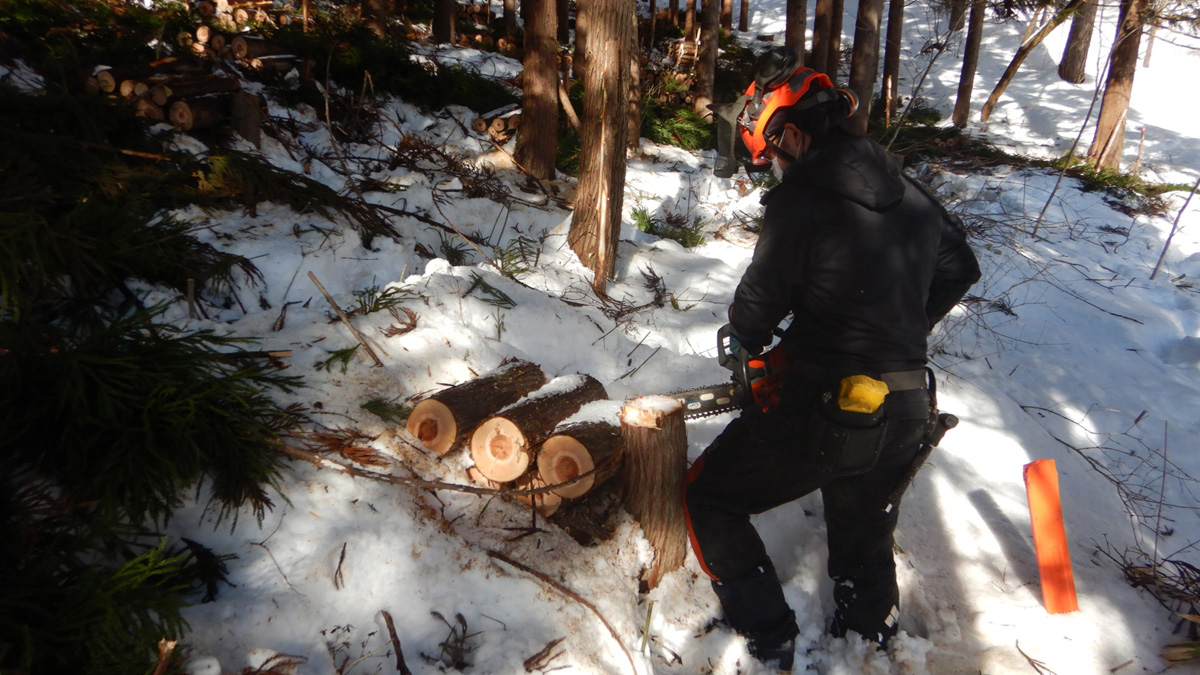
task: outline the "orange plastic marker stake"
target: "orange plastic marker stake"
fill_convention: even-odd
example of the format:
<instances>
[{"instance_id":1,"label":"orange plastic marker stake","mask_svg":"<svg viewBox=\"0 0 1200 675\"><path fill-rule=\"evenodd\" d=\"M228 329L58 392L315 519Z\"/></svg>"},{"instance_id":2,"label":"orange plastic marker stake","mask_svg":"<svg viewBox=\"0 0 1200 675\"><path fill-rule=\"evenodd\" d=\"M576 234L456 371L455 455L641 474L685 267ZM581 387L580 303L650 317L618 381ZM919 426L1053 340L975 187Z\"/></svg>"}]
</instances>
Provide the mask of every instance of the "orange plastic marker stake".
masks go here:
<instances>
[{"instance_id":1,"label":"orange plastic marker stake","mask_svg":"<svg viewBox=\"0 0 1200 675\"><path fill-rule=\"evenodd\" d=\"M1041 459L1025 465L1024 472L1043 597L1044 606L1049 614L1064 613L1079 610L1061 507L1058 479L1055 462L1049 459Z\"/></svg>"}]
</instances>

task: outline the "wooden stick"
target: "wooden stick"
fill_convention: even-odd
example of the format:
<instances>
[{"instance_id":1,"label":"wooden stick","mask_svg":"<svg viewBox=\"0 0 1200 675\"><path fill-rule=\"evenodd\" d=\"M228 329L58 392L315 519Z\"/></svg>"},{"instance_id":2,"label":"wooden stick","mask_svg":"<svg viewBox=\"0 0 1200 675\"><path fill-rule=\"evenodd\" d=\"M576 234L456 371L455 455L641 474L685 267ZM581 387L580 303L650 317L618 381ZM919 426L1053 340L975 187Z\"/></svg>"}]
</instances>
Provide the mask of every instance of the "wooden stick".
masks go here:
<instances>
[{"instance_id":1,"label":"wooden stick","mask_svg":"<svg viewBox=\"0 0 1200 675\"><path fill-rule=\"evenodd\" d=\"M1041 459L1025 465L1024 474L1026 484L1044 605L1049 614L1064 613L1079 610L1063 520L1055 460Z\"/></svg>"},{"instance_id":2,"label":"wooden stick","mask_svg":"<svg viewBox=\"0 0 1200 675\"><path fill-rule=\"evenodd\" d=\"M156 666L152 675L163 675L166 671L170 663L171 657L178 644L176 640L168 640L164 638L158 642L158 658Z\"/></svg>"},{"instance_id":3,"label":"wooden stick","mask_svg":"<svg viewBox=\"0 0 1200 675\"><path fill-rule=\"evenodd\" d=\"M398 638L392 617L388 611L382 610L382 614L384 619L394 648L397 660L396 671L402 675L412 675L405 662L400 642Z\"/></svg>"},{"instance_id":4,"label":"wooden stick","mask_svg":"<svg viewBox=\"0 0 1200 675\"><path fill-rule=\"evenodd\" d=\"M371 348L364 337L354 326L346 315L319 281L313 272L309 270L308 275L313 282L336 312L338 316L368 353L378 367L383 367L383 363Z\"/></svg>"},{"instance_id":5,"label":"wooden stick","mask_svg":"<svg viewBox=\"0 0 1200 675\"><path fill-rule=\"evenodd\" d=\"M560 77L558 80L558 92L560 101L567 116L569 122L574 130L579 134L581 127L580 120L569 98L568 90Z\"/></svg>"},{"instance_id":6,"label":"wooden stick","mask_svg":"<svg viewBox=\"0 0 1200 675\"><path fill-rule=\"evenodd\" d=\"M629 660L631 667L631 672L636 674L637 670L635 662L614 628L605 618L594 605L553 579L542 573L518 562L498 551L488 550L487 554L491 557L506 563L537 578L565 596L578 602L586 607L595 614L607 629Z\"/></svg>"}]
</instances>

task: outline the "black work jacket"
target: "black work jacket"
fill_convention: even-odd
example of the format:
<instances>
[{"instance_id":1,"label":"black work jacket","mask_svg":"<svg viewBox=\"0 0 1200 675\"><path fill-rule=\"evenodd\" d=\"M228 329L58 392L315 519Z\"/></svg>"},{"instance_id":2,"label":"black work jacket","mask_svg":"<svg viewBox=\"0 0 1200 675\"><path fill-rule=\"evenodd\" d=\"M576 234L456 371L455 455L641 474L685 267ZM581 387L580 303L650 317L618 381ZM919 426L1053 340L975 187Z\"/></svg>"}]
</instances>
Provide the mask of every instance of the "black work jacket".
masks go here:
<instances>
[{"instance_id":1,"label":"black work jacket","mask_svg":"<svg viewBox=\"0 0 1200 675\"><path fill-rule=\"evenodd\" d=\"M869 138L838 135L792 164L779 184L764 197L766 215L752 260L737 288L728 316L734 333L752 346L769 344L771 331L791 312L794 318L784 337L789 358L825 366L883 372L919 368L926 363L927 337L932 327L954 307L981 275L960 219L947 213L930 192L905 175L882 147Z\"/></svg>"}]
</instances>

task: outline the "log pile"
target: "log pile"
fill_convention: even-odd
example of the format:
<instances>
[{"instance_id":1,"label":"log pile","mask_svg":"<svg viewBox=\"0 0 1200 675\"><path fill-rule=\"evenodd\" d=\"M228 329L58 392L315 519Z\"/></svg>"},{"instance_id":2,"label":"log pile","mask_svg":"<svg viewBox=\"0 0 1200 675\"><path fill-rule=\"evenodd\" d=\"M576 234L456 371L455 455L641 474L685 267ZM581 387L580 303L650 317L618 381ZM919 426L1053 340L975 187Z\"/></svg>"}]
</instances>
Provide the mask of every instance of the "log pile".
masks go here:
<instances>
[{"instance_id":1,"label":"log pile","mask_svg":"<svg viewBox=\"0 0 1200 675\"><path fill-rule=\"evenodd\" d=\"M467 471L469 481L488 488L522 490L543 488L540 492L515 495L516 500L534 507L542 516L551 516L567 503L584 498L620 472L624 444L614 410L611 420L591 418L597 416L587 412L584 420L566 421L588 404L604 410L615 409L616 405L607 401L604 386L589 375L562 376L547 382L541 370L532 363L517 361L476 379L448 388L421 401L410 414L406 428L432 452L444 456L465 445L473 464Z\"/></svg>"},{"instance_id":2,"label":"log pile","mask_svg":"<svg viewBox=\"0 0 1200 675\"><path fill-rule=\"evenodd\" d=\"M671 42L668 48L668 56L669 60L673 61L677 70L684 71L690 71L694 70L698 53L698 43L691 40L682 39Z\"/></svg>"},{"instance_id":3,"label":"log pile","mask_svg":"<svg viewBox=\"0 0 1200 675\"><path fill-rule=\"evenodd\" d=\"M521 109L514 104L499 108L490 112L482 114L473 121L472 127L475 132L488 135L492 140L502 144L510 140L519 128L521 116Z\"/></svg>"},{"instance_id":4,"label":"log pile","mask_svg":"<svg viewBox=\"0 0 1200 675\"><path fill-rule=\"evenodd\" d=\"M264 24L279 26L289 25L295 20L296 10L291 2L277 2L273 0L200 0L193 4L198 14L205 19L219 23L232 32L245 27Z\"/></svg>"}]
</instances>

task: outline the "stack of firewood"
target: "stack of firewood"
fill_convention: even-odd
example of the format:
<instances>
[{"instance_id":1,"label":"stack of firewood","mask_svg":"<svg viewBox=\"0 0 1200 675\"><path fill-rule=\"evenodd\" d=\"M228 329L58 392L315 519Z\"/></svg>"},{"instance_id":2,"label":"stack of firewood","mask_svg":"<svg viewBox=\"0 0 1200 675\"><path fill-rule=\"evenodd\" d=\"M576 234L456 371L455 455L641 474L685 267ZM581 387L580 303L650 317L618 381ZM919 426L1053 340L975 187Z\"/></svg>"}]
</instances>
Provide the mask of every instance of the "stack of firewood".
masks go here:
<instances>
[{"instance_id":1,"label":"stack of firewood","mask_svg":"<svg viewBox=\"0 0 1200 675\"><path fill-rule=\"evenodd\" d=\"M679 106L684 105L693 105L695 97L693 87L695 80L695 72L666 71L661 74L661 79L663 86L659 88L655 97L659 103Z\"/></svg>"},{"instance_id":2,"label":"stack of firewood","mask_svg":"<svg viewBox=\"0 0 1200 675\"><path fill-rule=\"evenodd\" d=\"M504 143L511 139L519 127L521 116L521 110L517 105L511 104L483 114L474 120L471 127L480 134L486 134L498 143Z\"/></svg>"},{"instance_id":3,"label":"stack of firewood","mask_svg":"<svg viewBox=\"0 0 1200 675\"><path fill-rule=\"evenodd\" d=\"M698 43L687 39L675 40L670 43L668 50L668 58L675 63L676 69L682 71L689 71L694 69L698 52Z\"/></svg>"},{"instance_id":4,"label":"stack of firewood","mask_svg":"<svg viewBox=\"0 0 1200 675\"><path fill-rule=\"evenodd\" d=\"M287 25L293 21L294 9L291 2L277 2L273 0L200 0L194 4L197 12L203 18L218 21L232 30L254 24Z\"/></svg>"},{"instance_id":5,"label":"stack of firewood","mask_svg":"<svg viewBox=\"0 0 1200 675\"><path fill-rule=\"evenodd\" d=\"M587 404L606 399L605 388L589 375L564 376L549 381L537 364L517 360L485 376L446 389L420 402L411 412L406 428L431 451L443 457L459 449L467 449L474 463L467 475L474 482L488 487L516 489L558 487L538 493L519 495L516 499L535 506L545 517L554 514L565 499L580 499L616 473L624 452L617 420L563 423Z\"/></svg>"}]
</instances>

